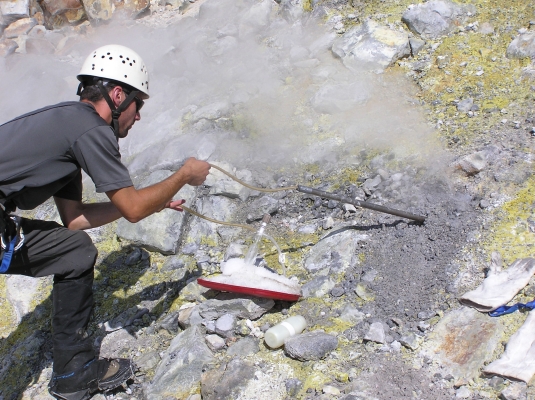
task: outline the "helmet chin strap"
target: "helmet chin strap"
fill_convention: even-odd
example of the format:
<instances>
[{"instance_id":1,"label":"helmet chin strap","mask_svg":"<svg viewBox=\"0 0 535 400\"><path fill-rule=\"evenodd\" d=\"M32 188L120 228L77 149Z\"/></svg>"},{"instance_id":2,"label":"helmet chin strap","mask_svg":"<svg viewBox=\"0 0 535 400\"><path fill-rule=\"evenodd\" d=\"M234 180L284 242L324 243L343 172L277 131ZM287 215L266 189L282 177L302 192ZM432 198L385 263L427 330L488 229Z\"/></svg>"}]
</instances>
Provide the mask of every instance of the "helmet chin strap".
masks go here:
<instances>
[{"instance_id":1,"label":"helmet chin strap","mask_svg":"<svg viewBox=\"0 0 535 400\"><path fill-rule=\"evenodd\" d=\"M105 100L109 106L111 111L112 116L112 120L110 124L115 133L116 137L118 137L119 130L119 126L118 119L123 111L129 106L139 92L140 91L133 90L117 108L109 96L108 92L103 84L102 80L98 80L96 83L100 90Z\"/></svg>"}]
</instances>

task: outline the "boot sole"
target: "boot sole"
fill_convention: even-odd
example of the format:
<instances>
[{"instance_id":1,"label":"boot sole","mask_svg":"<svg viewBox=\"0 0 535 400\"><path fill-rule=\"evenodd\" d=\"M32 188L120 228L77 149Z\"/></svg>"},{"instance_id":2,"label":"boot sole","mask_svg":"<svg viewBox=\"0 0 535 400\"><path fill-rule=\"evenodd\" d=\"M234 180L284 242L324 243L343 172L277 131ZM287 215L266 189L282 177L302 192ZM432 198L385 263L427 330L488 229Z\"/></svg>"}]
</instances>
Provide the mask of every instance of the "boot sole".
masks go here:
<instances>
[{"instance_id":1,"label":"boot sole","mask_svg":"<svg viewBox=\"0 0 535 400\"><path fill-rule=\"evenodd\" d=\"M130 368L126 369L120 374L116 376L111 379L104 382L100 381L98 385L99 390L104 391L108 391L116 388L134 376L134 365L130 363Z\"/></svg>"}]
</instances>

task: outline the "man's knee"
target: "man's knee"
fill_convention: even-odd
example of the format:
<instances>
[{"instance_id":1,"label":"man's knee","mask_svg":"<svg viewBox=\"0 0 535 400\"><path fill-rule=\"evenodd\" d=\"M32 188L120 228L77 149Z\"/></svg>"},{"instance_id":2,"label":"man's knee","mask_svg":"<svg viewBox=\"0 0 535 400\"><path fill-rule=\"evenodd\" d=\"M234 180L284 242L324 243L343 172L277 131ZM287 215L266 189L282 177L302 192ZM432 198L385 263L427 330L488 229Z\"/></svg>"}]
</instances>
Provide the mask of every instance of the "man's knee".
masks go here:
<instances>
[{"instance_id":1,"label":"man's knee","mask_svg":"<svg viewBox=\"0 0 535 400\"><path fill-rule=\"evenodd\" d=\"M85 262L92 266L93 266L95 262L98 255L98 251L94 244L92 240L86 232L82 231L74 231L78 244L76 252L78 257L80 257L80 261Z\"/></svg>"},{"instance_id":2,"label":"man's knee","mask_svg":"<svg viewBox=\"0 0 535 400\"><path fill-rule=\"evenodd\" d=\"M70 245L72 248L69 252L62 257L62 262L69 278L82 275L88 271L93 269L98 253L98 252L90 237L83 231L72 231L70 239Z\"/></svg>"}]
</instances>

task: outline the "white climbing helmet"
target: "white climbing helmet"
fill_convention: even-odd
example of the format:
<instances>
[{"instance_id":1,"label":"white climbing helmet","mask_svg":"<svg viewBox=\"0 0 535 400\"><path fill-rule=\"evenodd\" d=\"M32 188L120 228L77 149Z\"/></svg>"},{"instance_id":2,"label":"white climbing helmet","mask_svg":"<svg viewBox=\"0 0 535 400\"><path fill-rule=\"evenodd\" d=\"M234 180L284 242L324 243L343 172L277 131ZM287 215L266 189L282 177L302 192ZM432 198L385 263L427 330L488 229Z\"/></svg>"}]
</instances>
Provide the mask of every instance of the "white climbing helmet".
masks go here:
<instances>
[{"instance_id":1,"label":"white climbing helmet","mask_svg":"<svg viewBox=\"0 0 535 400\"><path fill-rule=\"evenodd\" d=\"M82 82L95 77L105 78L126 84L136 89L149 97L149 77L147 69L143 61L139 55L131 49L121 45L106 45L97 49L87 57L77 77Z\"/></svg>"}]
</instances>

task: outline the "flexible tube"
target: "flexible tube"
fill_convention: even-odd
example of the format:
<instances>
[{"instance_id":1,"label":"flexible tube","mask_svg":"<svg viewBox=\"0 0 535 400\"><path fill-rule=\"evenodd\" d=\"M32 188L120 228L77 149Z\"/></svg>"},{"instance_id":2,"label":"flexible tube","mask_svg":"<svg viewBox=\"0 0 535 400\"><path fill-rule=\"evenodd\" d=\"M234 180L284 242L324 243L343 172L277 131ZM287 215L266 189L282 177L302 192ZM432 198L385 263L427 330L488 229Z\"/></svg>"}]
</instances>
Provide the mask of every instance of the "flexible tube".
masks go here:
<instances>
[{"instance_id":1,"label":"flexible tube","mask_svg":"<svg viewBox=\"0 0 535 400\"><path fill-rule=\"evenodd\" d=\"M264 188L254 187L244 182L228 172L221 168L213 164L208 164L212 167L218 170L237 182L246 187L253 190L263 192L275 192L289 190L296 190L298 186L279 187L281 188L270 189Z\"/></svg>"}]
</instances>

